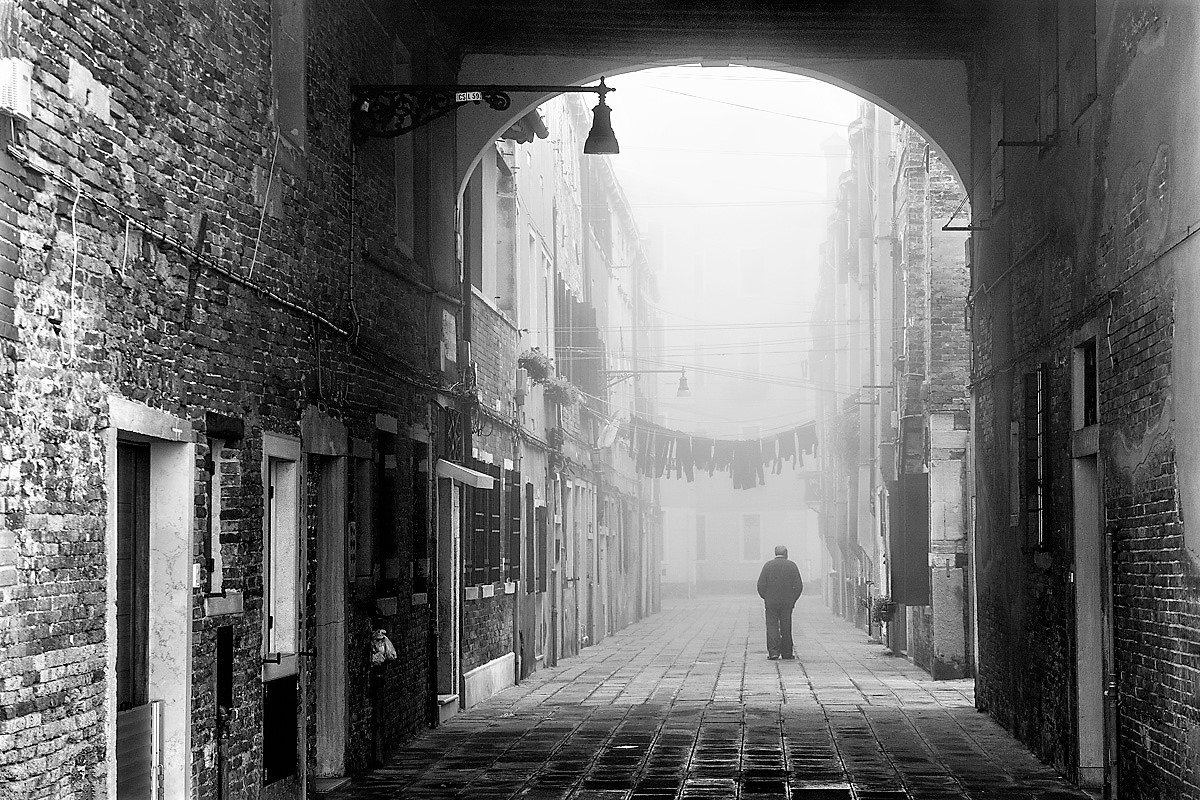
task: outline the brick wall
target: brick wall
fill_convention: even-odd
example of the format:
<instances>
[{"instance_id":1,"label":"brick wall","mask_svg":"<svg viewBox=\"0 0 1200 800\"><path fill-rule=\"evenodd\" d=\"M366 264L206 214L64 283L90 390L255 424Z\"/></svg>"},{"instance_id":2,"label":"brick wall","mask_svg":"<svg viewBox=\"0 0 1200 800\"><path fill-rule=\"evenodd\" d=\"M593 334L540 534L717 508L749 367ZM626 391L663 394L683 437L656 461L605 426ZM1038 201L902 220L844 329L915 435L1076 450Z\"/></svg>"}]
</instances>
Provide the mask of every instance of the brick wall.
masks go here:
<instances>
[{"instance_id":1,"label":"brick wall","mask_svg":"<svg viewBox=\"0 0 1200 800\"><path fill-rule=\"evenodd\" d=\"M1098 334L1100 403L1099 453L1104 521L1112 539L1113 629L1118 704L1115 748L1122 796L1200 798L1200 698L1189 638L1200 615L1196 562L1188 552L1183 508L1195 484L1186 474L1178 439L1195 412L1194 387L1185 378L1190 357L1178 332L1195 314L1193 296L1180 289L1190 278L1196 250L1185 233L1198 212L1192 193L1181 188L1195 180L1179 153L1195 151L1179 101L1196 79L1197 10L1186 4L1117 4L1100 10L1096 22L1098 97L1079 119L1069 122L1052 151L1006 163L1004 206L989 211L988 230L977 235L974 317L977 437L980 672L977 701L1049 762L1071 774L1076 766L1074 528L1072 500L1071 369L1074 340L1088 330ZM1040 364L1050 370L1049 523L1046 543L1034 546L1010 495L1018 458L1008 450L1009 422L1021 418L1021 377ZM1019 111L1036 91L1036 66L1007 47L1031 22L1021 14L998 16L983 83L1004 82L1016 134L1022 122ZM986 112L974 120L977 146L989 137Z\"/></svg>"},{"instance_id":2,"label":"brick wall","mask_svg":"<svg viewBox=\"0 0 1200 800\"><path fill-rule=\"evenodd\" d=\"M435 221L423 220L412 258L389 245L395 210L393 142L371 141L359 148L352 174L345 107L350 82L391 76L392 39L359 3L309 3L306 151L297 154L278 138L272 123L269 4L152 2L103 9L34 2L19 10L22 52L35 60L34 119L25 141L37 170L21 168L6 188L21 234L15 320L18 342L4 345L0 384L3 414L0 562L0 781L15 798L88 798L105 783L105 469L102 446L106 395L113 392L194 421L202 460L205 410L243 419L247 437L233 448L239 484L226 487L222 517L226 586L246 593L244 612L206 620L199 592L194 600L192 788L197 797L214 797L217 781L213 681L215 628L230 623L235 627L235 706L225 758L231 796L253 796L261 779L262 513L261 432L297 433L301 410L312 404L343 420L354 435L372 442L376 412L418 423L437 379L433 332L441 329L440 305L417 282L453 292L453 202L415 181ZM418 606L391 620L401 658L385 675L389 746L428 723L428 610ZM440 83L453 78L423 32L409 47L416 78ZM452 121L441 121L418 139L422 155L451 166ZM197 463L196 547L207 531L206 471ZM351 765L363 764L363 707L355 706ZM351 621L351 653L365 653L362 612ZM208 230L199 262L187 253L205 217ZM356 655L351 673L356 698L366 675ZM313 697L305 698L310 733Z\"/></svg>"}]
</instances>

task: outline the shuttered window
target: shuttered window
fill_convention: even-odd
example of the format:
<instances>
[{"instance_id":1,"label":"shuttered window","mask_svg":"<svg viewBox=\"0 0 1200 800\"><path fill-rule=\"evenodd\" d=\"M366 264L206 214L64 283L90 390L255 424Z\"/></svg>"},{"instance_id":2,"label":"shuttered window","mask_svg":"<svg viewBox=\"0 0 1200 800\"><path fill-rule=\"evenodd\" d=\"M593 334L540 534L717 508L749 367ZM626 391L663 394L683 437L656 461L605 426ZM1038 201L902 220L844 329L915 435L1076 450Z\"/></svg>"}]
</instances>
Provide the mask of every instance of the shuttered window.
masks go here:
<instances>
[{"instance_id":1,"label":"shuttered window","mask_svg":"<svg viewBox=\"0 0 1200 800\"><path fill-rule=\"evenodd\" d=\"M1047 436L1049 424L1048 385L1048 371L1043 365L1024 376L1024 498L1027 544L1032 547L1044 547L1047 534L1047 510L1049 490L1049 480L1047 458Z\"/></svg>"},{"instance_id":2,"label":"shuttered window","mask_svg":"<svg viewBox=\"0 0 1200 800\"><path fill-rule=\"evenodd\" d=\"M548 520L548 509L544 506L538 506L535 513L538 573L537 578L537 592L543 592L547 591L547 576L549 571L548 536L549 527Z\"/></svg>"},{"instance_id":3,"label":"shuttered window","mask_svg":"<svg viewBox=\"0 0 1200 800\"><path fill-rule=\"evenodd\" d=\"M28 191L19 176L25 171L8 153L6 148L11 138L10 124L0 125L0 338L14 340L18 338L15 322L16 294L20 245L20 235L18 229L18 208L26 208Z\"/></svg>"},{"instance_id":4,"label":"shuttered window","mask_svg":"<svg viewBox=\"0 0 1200 800\"><path fill-rule=\"evenodd\" d=\"M521 579L521 535L522 515L521 476L519 472L507 471L505 477L505 494L506 502L505 509L507 573L506 581L517 582Z\"/></svg>"},{"instance_id":5,"label":"shuttered window","mask_svg":"<svg viewBox=\"0 0 1200 800\"><path fill-rule=\"evenodd\" d=\"M504 487L500 466L492 465L485 471L494 478L493 490L488 491L488 513L486 537L486 561L485 582L496 583L502 579L501 556L501 545L503 526L502 516Z\"/></svg>"}]
</instances>

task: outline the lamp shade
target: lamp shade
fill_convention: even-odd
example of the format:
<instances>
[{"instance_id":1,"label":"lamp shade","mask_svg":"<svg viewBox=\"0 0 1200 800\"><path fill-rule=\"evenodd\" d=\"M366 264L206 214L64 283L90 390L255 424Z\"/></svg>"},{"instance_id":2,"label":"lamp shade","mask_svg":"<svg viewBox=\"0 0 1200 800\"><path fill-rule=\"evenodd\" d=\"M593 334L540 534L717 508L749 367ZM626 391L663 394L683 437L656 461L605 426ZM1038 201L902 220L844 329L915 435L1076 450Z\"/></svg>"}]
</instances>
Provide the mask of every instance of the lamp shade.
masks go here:
<instances>
[{"instance_id":1,"label":"lamp shade","mask_svg":"<svg viewBox=\"0 0 1200 800\"><path fill-rule=\"evenodd\" d=\"M680 379L677 392L677 397L690 397L691 395L690 389L686 377L686 375L681 373Z\"/></svg>"},{"instance_id":2,"label":"lamp shade","mask_svg":"<svg viewBox=\"0 0 1200 800\"><path fill-rule=\"evenodd\" d=\"M585 142L583 150L584 154L619 154L619 145L612 129L610 116L611 110L602 96L600 102L593 108L593 125Z\"/></svg>"}]
</instances>

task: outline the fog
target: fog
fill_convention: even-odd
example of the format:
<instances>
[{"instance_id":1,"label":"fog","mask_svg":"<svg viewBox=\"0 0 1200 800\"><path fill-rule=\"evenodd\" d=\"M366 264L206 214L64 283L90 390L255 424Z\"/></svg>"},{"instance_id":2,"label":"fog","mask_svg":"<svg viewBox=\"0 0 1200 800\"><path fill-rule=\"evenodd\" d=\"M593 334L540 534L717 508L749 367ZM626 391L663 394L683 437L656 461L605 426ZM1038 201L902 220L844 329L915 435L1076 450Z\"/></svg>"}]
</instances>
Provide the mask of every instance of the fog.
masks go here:
<instances>
[{"instance_id":1,"label":"fog","mask_svg":"<svg viewBox=\"0 0 1200 800\"><path fill-rule=\"evenodd\" d=\"M847 129L861 101L852 94L810 78L762 69L693 65L649 70L610 79L617 91L609 99L622 154L611 158L641 225L651 240L660 296L653 301L661 326L660 349L643 357L643 367L685 369L692 396L677 399L675 376L658 375L658 423L689 433L723 439L757 439L776 435L813 419L814 399L806 358L813 339L823 334L807 325L818 277L818 253L833 207L837 177L848 165ZM728 475L664 481L664 590L690 594L708 591L753 591L753 580L776 544L787 544L810 585L818 586L822 569L815 514L805 501L805 483L813 468L811 458L803 467L785 462L779 475L767 468L765 486L735 490Z\"/></svg>"}]
</instances>

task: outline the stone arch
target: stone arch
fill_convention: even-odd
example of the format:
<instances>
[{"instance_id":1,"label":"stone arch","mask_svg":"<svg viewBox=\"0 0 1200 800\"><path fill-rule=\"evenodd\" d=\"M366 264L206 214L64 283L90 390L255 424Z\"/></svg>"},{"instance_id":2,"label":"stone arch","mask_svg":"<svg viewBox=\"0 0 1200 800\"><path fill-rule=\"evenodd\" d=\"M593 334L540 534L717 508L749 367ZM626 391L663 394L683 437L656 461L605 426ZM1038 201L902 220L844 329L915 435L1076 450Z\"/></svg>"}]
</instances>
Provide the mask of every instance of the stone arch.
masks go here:
<instances>
[{"instance_id":1,"label":"stone arch","mask_svg":"<svg viewBox=\"0 0 1200 800\"><path fill-rule=\"evenodd\" d=\"M735 63L812 77L835 85L870 101L910 124L943 155L962 186L970 188L962 176L970 174L970 120L965 63L954 60L904 59L849 60L797 59L789 64L777 61L746 59ZM659 67L698 62L698 56L631 63L628 59L592 57L521 56L478 54L465 56L458 77L459 84L527 85L531 84L586 85L599 79ZM485 108L461 108L456 119L457 142L457 188L460 194L486 147L504 132L513 122L554 95L515 95L513 105L504 115ZM610 102L619 113L620 93L612 95Z\"/></svg>"}]
</instances>

